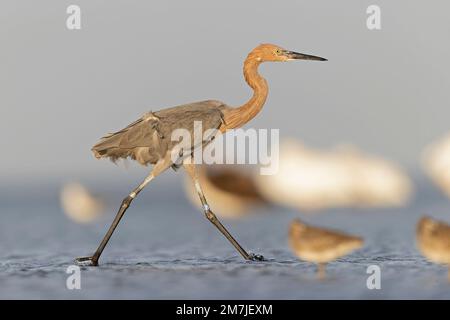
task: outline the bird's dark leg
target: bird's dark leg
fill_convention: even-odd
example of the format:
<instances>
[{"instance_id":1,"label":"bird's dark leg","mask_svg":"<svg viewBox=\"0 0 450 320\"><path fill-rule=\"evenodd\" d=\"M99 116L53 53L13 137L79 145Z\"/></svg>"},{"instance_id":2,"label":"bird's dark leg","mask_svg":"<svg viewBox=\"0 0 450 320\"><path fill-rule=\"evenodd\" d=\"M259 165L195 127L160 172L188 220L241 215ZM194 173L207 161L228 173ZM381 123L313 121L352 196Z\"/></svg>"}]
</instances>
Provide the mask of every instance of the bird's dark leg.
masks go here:
<instances>
[{"instance_id":1,"label":"bird's dark leg","mask_svg":"<svg viewBox=\"0 0 450 320\"><path fill-rule=\"evenodd\" d=\"M246 260L256 260L260 261L264 260L264 257L260 255L247 253L222 224L215 215L210 208L204 195L197 176L196 171L195 164L186 162L182 164L192 179L194 183L197 192L202 203L203 208L206 218L213 224L214 224L217 228L228 240Z\"/></svg>"},{"instance_id":2,"label":"bird's dark leg","mask_svg":"<svg viewBox=\"0 0 450 320\"><path fill-rule=\"evenodd\" d=\"M133 200L137 195L154 177L151 173L146 179L125 198L123 200L117 214L110 227L93 256L87 257L80 257L75 260L78 264L87 265L91 265L96 266L98 265L98 261L102 253L113 233L119 223L121 219Z\"/></svg>"},{"instance_id":3,"label":"bird's dark leg","mask_svg":"<svg viewBox=\"0 0 450 320\"><path fill-rule=\"evenodd\" d=\"M148 183L154 179L157 175L163 171L169 166L162 162L156 164L152 171L144 180L141 184L137 187L123 200L116 216L110 227L93 256L85 257L80 257L75 259L77 264L84 265L98 266L98 261L102 253L113 233L119 223L121 219L133 200L145 187Z\"/></svg>"}]
</instances>

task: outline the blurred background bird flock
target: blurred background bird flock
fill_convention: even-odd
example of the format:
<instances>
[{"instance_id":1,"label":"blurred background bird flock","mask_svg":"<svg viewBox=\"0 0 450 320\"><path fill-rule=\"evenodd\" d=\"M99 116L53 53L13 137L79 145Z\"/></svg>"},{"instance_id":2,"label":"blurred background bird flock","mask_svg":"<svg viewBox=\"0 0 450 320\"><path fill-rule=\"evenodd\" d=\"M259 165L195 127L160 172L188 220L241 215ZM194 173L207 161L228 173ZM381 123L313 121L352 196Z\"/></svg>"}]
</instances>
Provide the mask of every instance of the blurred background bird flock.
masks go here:
<instances>
[{"instance_id":1,"label":"blurred background bird flock","mask_svg":"<svg viewBox=\"0 0 450 320\"><path fill-rule=\"evenodd\" d=\"M198 175L206 196L217 214L224 219L239 219L251 214L257 214L259 209L280 206L290 207L305 215L323 213L332 208L354 208L361 210L368 208L398 207L407 205L414 195L414 185L407 172L395 163L377 155L367 154L351 144L340 144L329 150L314 149L293 138L282 140L280 147L279 169L275 175L260 175L256 168L242 165L201 165ZM363 247L363 235L354 236L343 232L309 225L299 219L294 219L289 227L288 234L288 243L293 253L302 260L317 264L317 274L320 279L325 278L325 264ZM91 223L106 213L107 201L101 196L97 195L79 182L69 182L61 188L60 197L61 206L67 217L77 223ZM448 277L450 282L450 226L444 222L431 218L433 212L423 216L417 223L416 236L418 250L431 262L449 266ZM421 161L423 169L431 180L446 196L450 198L450 133L424 149ZM184 185L186 197L195 206L201 206L190 179L186 177Z\"/></svg>"}]
</instances>

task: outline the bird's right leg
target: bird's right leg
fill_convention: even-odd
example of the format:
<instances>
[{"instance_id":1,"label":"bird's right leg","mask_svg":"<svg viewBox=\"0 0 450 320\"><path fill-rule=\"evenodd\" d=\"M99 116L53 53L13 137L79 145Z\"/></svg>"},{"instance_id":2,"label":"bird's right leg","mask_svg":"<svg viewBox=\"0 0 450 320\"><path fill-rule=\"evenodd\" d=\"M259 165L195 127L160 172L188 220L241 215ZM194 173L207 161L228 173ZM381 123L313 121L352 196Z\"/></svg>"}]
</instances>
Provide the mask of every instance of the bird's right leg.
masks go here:
<instances>
[{"instance_id":1,"label":"bird's right leg","mask_svg":"<svg viewBox=\"0 0 450 320\"><path fill-rule=\"evenodd\" d=\"M133 200L145 187L149 183L158 175L170 166L170 163L164 159L157 163L154 167L151 173L145 178L141 184L137 187L123 200L116 216L109 229L105 235L99 246L95 252L94 255L86 257L80 257L75 259L75 263L82 265L98 266L98 261L103 251L120 221Z\"/></svg>"},{"instance_id":2,"label":"bird's right leg","mask_svg":"<svg viewBox=\"0 0 450 320\"><path fill-rule=\"evenodd\" d=\"M264 257L260 255L256 254L250 254L245 251L242 247L234 238L222 224L210 208L203 193L196 171L195 164L188 162L184 162L183 165L185 169L193 181L197 192L202 204L206 218L218 229L246 260L252 260L263 261Z\"/></svg>"}]
</instances>

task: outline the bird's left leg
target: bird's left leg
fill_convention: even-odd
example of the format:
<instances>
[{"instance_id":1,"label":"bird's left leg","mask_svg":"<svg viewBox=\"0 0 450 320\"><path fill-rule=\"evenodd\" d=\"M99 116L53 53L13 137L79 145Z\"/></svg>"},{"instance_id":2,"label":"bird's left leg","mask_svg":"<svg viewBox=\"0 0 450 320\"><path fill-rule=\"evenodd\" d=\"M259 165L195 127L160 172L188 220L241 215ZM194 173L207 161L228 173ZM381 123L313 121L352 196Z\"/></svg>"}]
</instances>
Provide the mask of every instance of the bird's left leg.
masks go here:
<instances>
[{"instance_id":1,"label":"bird's left leg","mask_svg":"<svg viewBox=\"0 0 450 320\"><path fill-rule=\"evenodd\" d=\"M96 266L98 265L98 261L102 253L119 223L125 213L129 207L131 203L142 190L157 176L165 170L170 166L170 159L167 155L166 157L157 162L153 168L151 173L147 176L141 184L137 187L123 200L114 220L93 256L81 257L75 259L76 263L83 265L89 265Z\"/></svg>"},{"instance_id":2,"label":"bird's left leg","mask_svg":"<svg viewBox=\"0 0 450 320\"><path fill-rule=\"evenodd\" d=\"M197 192L202 204L204 212L206 217L210 222L216 226L216 227L229 241L246 260L256 260L260 261L264 260L264 257L260 255L247 253L222 224L215 215L210 208L204 195L197 175L196 170L195 164L186 162L184 162L183 166L193 181Z\"/></svg>"}]
</instances>

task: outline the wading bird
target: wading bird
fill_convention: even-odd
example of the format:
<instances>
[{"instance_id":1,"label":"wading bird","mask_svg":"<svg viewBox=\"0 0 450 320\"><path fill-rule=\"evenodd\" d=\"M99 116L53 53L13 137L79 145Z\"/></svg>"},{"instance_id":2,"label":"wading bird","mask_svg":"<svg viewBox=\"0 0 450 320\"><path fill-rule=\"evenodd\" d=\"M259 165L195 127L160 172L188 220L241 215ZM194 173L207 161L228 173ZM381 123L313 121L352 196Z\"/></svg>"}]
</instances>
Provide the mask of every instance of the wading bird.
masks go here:
<instances>
[{"instance_id":1,"label":"wading bird","mask_svg":"<svg viewBox=\"0 0 450 320\"><path fill-rule=\"evenodd\" d=\"M450 282L450 227L447 223L435 220L426 216L421 218L417 225L416 233L417 241L417 245L422 254L429 260L435 263L448 265L448 279Z\"/></svg>"},{"instance_id":2,"label":"wading bird","mask_svg":"<svg viewBox=\"0 0 450 320\"><path fill-rule=\"evenodd\" d=\"M349 235L336 231L307 225L298 219L291 222L289 233L289 244L296 255L303 260L316 263L318 267L318 278L325 278L325 269L326 263L330 262L349 253L354 250L360 248L363 244L363 240L362 238Z\"/></svg>"},{"instance_id":3,"label":"wading bird","mask_svg":"<svg viewBox=\"0 0 450 320\"><path fill-rule=\"evenodd\" d=\"M191 178L202 204L205 216L228 240L246 260L263 260L263 256L247 253L220 222L212 211L204 195L198 179L194 162L190 160L195 148L211 142L213 136L196 144L195 141L191 141L192 148L180 149L178 161L173 161L172 153L179 141L171 141L171 134L174 130L182 128L192 133L194 129L194 121L201 121L203 132L210 129L217 129L220 133L243 126L258 114L265 103L268 93L268 85L266 81L258 72L258 66L264 62L283 62L293 60L311 60L326 61L326 59L319 57L286 50L278 46L270 44L262 44L253 49L248 55L244 63L244 76L247 83L253 90L253 95L248 102L239 107L234 108L215 100L210 100L182 105L145 114L139 119L120 131L107 135L100 140L92 149L96 158L108 158L114 161L121 158L130 158L144 165L153 164L153 168L149 175L124 199L113 222L93 256L77 258L77 262L84 265L98 265L98 260L119 222L132 201L150 181L169 168L182 166Z\"/></svg>"}]
</instances>

